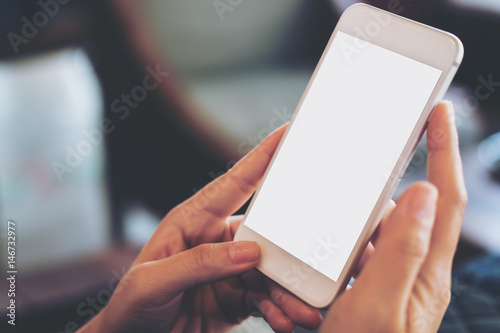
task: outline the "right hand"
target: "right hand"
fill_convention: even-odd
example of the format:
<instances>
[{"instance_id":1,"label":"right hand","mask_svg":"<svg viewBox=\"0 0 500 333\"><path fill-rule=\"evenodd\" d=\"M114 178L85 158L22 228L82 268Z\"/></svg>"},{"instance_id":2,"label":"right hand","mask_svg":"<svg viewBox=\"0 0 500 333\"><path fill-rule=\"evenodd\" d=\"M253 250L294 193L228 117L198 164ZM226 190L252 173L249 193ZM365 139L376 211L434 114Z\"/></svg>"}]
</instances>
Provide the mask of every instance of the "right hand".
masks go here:
<instances>
[{"instance_id":1,"label":"right hand","mask_svg":"<svg viewBox=\"0 0 500 333\"><path fill-rule=\"evenodd\" d=\"M427 130L428 158L428 181L413 185L403 194L390 216L381 222L374 245L376 250L367 260L352 288L344 292L331 306L323 323L321 332L433 332L437 331L450 300L451 274L452 262L459 236L462 219L467 200L458 145L458 137L454 123L454 115L451 103L440 103L432 117Z\"/></svg>"}]
</instances>

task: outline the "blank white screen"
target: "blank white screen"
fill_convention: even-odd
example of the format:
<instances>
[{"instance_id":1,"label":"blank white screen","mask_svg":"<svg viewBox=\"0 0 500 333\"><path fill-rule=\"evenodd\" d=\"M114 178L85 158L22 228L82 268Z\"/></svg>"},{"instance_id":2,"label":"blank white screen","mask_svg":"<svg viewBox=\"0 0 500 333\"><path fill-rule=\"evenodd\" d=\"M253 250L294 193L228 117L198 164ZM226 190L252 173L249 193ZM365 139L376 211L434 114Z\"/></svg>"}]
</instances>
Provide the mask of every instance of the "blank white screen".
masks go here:
<instances>
[{"instance_id":1,"label":"blank white screen","mask_svg":"<svg viewBox=\"0 0 500 333\"><path fill-rule=\"evenodd\" d=\"M274 162L248 214L245 225L333 280L337 280L394 167L442 73L440 70L375 45L368 43L356 52L347 52L357 45L353 36L338 32ZM324 246L333 242L336 246Z\"/></svg>"}]
</instances>

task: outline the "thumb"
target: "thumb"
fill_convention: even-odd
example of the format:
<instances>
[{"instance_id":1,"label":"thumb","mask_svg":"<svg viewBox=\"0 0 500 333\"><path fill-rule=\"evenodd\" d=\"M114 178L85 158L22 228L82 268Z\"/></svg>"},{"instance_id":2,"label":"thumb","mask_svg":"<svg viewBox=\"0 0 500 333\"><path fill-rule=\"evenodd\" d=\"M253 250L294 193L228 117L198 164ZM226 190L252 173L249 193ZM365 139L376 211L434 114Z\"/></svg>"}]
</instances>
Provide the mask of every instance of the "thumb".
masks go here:
<instances>
[{"instance_id":1,"label":"thumb","mask_svg":"<svg viewBox=\"0 0 500 333\"><path fill-rule=\"evenodd\" d=\"M398 204L385 224L380 231L375 252L358 279L355 284L359 286L358 290L363 290L375 299L385 300L391 304L400 304L408 299L420 270L428 252L431 238L438 194L437 189L429 183L421 182L409 187L398 201Z\"/></svg>"},{"instance_id":2,"label":"thumb","mask_svg":"<svg viewBox=\"0 0 500 333\"><path fill-rule=\"evenodd\" d=\"M156 293L160 292L167 297L172 296L195 286L234 276L250 270L256 266L260 259L260 248L256 242L246 241L239 242L231 242L207 244L200 245L167 258L152 262L146 263L140 268L142 277L146 279L150 289Z\"/></svg>"}]
</instances>

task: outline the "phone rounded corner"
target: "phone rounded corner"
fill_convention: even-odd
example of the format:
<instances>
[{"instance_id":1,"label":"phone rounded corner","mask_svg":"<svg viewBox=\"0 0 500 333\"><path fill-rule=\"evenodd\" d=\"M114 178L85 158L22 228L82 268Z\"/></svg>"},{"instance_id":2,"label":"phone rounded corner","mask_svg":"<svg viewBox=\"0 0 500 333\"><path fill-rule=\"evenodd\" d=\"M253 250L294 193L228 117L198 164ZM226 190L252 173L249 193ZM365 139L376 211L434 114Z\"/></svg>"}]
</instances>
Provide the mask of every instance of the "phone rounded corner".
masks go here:
<instances>
[{"instance_id":1,"label":"phone rounded corner","mask_svg":"<svg viewBox=\"0 0 500 333\"><path fill-rule=\"evenodd\" d=\"M333 302L335 298L336 297L332 296L324 300L314 300L306 303L317 309L325 309L329 307Z\"/></svg>"},{"instance_id":2,"label":"phone rounded corner","mask_svg":"<svg viewBox=\"0 0 500 333\"><path fill-rule=\"evenodd\" d=\"M355 3L347 7L344 12L347 12L353 10L355 8L366 8L373 7L364 3L361 3L357 2L359 3Z\"/></svg>"},{"instance_id":3,"label":"phone rounded corner","mask_svg":"<svg viewBox=\"0 0 500 333\"><path fill-rule=\"evenodd\" d=\"M454 61L454 66L459 67L464 57L465 50L462 42L459 37L451 33L447 32L446 33L446 34L451 44L454 49L455 58Z\"/></svg>"},{"instance_id":4,"label":"phone rounded corner","mask_svg":"<svg viewBox=\"0 0 500 333\"><path fill-rule=\"evenodd\" d=\"M338 286L335 286L335 287L331 289L329 293L327 293L326 297L318 297L313 299L312 299L309 294L307 297L299 297L301 298L308 304L317 309L325 309L327 308L333 303L339 292ZM318 296L322 295L324 296L324 293L318 293Z\"/></svg>"},{"instance_id":5,"label":"phone rounded corner","mask_svg":"<svg viewBox=\"0 0 500 333\"><path fill-rule=\"evenodd\" d=\"M346 8L342 14L342 18L345 18L352 14L354 14L359 10L364 10L371 9L374 7L363 3L355 3Z\"/></svg>"}]
</instances>

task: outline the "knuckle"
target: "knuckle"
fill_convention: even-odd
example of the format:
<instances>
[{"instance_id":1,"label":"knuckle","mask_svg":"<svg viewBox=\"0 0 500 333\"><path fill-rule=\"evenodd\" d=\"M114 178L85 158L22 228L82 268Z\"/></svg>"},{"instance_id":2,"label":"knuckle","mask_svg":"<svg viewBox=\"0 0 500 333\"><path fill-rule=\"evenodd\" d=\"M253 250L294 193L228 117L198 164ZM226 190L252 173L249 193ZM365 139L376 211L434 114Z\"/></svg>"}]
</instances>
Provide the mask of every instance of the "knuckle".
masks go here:
<instances>
[{"instance_id":1,"label":"knuckle","mask_svg":"<svg viewBox=\"0 0 500 333\"><path fill-rule=\"evenodd\" d=\"M445 273L443 272L439 278L439 281L441 281L441 290L451 291L452 285L452 280L451 273L452 272L448 271Z\"/></svg>"},{"instance_id":2,"label":"knuckle","mask_svg":"<svg viewBox=\"0 0 500 333\"><path fill-rule=\"evenodd\" d=\"M213 266L213 263L216 262L215 258L216 246L213 244L203 244L198 246L194 249L196 249L193 254L193 260L196 265L202 269L206 269L211 266Z\"/></svg>"},{"instance_id":3,"label":"knuckle","mask_svg":"<svg viewBox=\"0 0 500 333\"><path fill-rule=\"evenodd\" d=\"M465 188L459 191L458 201L458 205L462 210L464 212L468 202L468 194Z\"/></svg>"},{"instance_id":4,"label":"knuckle","mask_svg":"<svg viewBox=\"0 0 500 333\"><path fill-rule=\"evenodd\" d=\"M455 189L451 192L448 194L444 196L446 201L447 201L450 206L458 208L461 213L463 213L464 212L468 202L468 195L467 191L464 187L460 187Z\"/></svg>"},{"instance_id":5,"label":"knuckle","mask_svg":"<svg viewBox=\"0 0 500 333\"><path fill-rule=\"evenodd\" d=\"M273 300L275 303L276 304L280 306L287 300L287 296L284 291L279 289L276 289L271 292L271 296Z\"/></svg>"},{"instance_id":6,"label":"knuckle","mask_svg":"<svg viewBox=\"0 0 500 333\"><path fill-rule=\"evenodd\" d=\"M143 279L146 275L144 264L140 264L133 267L127 272L119 283L114 292L115 294L119 295L123 295L126 297L131 297L131 295L140 294L145 294L142 290L144 286Z\"/></svg>"},{"instance_id":7,"label":"knuckle","mask_svg":"<svg viewBox=\"0 0 500 333\"><path fill-rule=\"evenodd\" d=\"M151 273L151 269L152 267L150 262L146 262L135 266L129 271L129 275L130 275L128 279L129 282L134 288L141 284L146 280L147 280Z\"/></svg>"},{"instance_id":8,"label":"knuckle","mask_svg":"<svg viewBox=\"0 0 500 333\"><path fill-rule=\"evenodd\" d=\"M137 284L140 279L144 272L143 265L139 265L132 267L129 271L125 276L121 282L122 283L124 287L132 287Z\"/></svg>"},{"instance_id":9,"label":"knuckle","mask_svg":"<svg viewBox=\"0 0 500 333\"><path fill-rule=\"evenodd\" d=\"M234 169L230 169L226 174L238 187L242 193L252 193L257 185L256 183L248 180L235 174L235 173Z\"/></svg>"},{"instance_id":10,"label":"knuckle","mask_svg":"<svg viewBox=\"0 0 500 333\"><path fill-rule=\"evenodd\" d=\"M451 276L444 277L442 273L438 274L421 275L418 281L418 286L420 287L416 289L421 291L419 293L422 304L425 304L425 314L434 317L443 315L451 300Z\"/></svg>"},{"instance_id":11,"label":"knuckle","mask_svg":"<svg viewBox=\"0 0 500 333\"><path fill-rule=\"evenodd\" d=\"M178 204L167 213L162 220L163 223L165 223L164 221L174 220L175 221L179 215L181 215L183 207L183 204Z\"/></svg>"},{"instance_id":12,"label":"knuckle","mask_svg":"<svg viewBox=\"0 0 500 333\"><path fill-rule=\"evenodd\" d=\"M420 278L421 283L429 295L431 295L434 297L440 296L448 292L451 288L451 276L442 272L440 268L435 268L434 271L429 274L422 275Z\"/></svg>"},{"instance_id":13,"label":"knuckle","mask_svg":"<svg viewBox=\"0 0 500 333\"><path fill-rule=\"evenodd\" d=\"M441 279L440 277L440 282L436 284L435 285L434 294L441 300L443 305L443 309L444 309L448 306L451 301L452 295L452 291L451 274L446 274L444 277L443 274Z\"/></svg>"},{"instance_id":14,"label":"knuckle","mask_svg":"<svg viewBox=\"0 0 500 333\"><path fill-rule=\"evenodd\" d=\"M428 251L428 246L426 238L426 232L419 230L407 238L400 238L395 241L393 245L396 252L406 260L413 262L418 262L423 261Z\"/></svg>"},{"instance_id":15,"label":"knuckle","mask_svg":"<svg viewBox=\"0 0 500 333\"><path fill-rule=\"evenodd\" d=\"M450 304L452 297L452 293L451 288L445 288L441 293L441 297L443 301L444 305L444 309L445 308Z\"/></svg>"}]
</instances>

